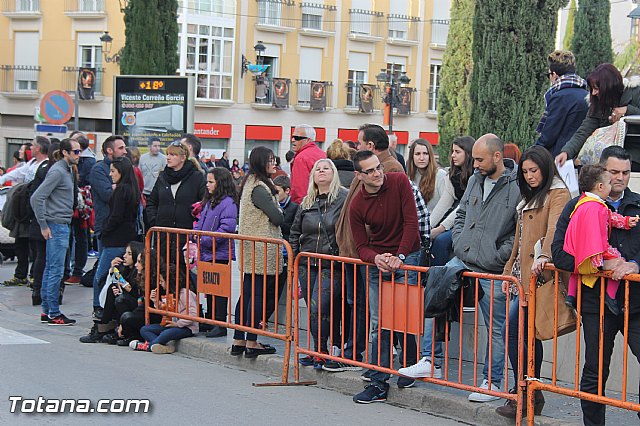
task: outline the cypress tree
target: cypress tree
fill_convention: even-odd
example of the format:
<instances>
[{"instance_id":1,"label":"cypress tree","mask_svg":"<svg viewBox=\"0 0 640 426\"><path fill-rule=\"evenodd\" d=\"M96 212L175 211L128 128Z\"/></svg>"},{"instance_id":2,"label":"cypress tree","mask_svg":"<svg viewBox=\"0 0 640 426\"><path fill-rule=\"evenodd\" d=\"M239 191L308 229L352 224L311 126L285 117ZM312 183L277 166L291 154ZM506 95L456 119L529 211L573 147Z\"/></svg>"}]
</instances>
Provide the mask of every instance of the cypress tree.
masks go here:
<instances>
[{"instance_id":1,"label":"cypress tree","mask_svg":"<svg viewBox=\"0 0 640 426\"><path fill-rule=\"evenodd\" d=\"M124 11L125 32L126 40L121 57L120 66L122 75L175 75L179 63L178 46L177 0L129 0L128 4Z\"/></svg>"},{"instance_id":2,"label":"cypress tree","mask_svg":"<svg viewBox=\"0 0 640 426\"><path fill-rule=\"evenodd\" d=\"M512 142L524 149L535 140L535 128L544 109L543 94L549 86L546 57L554 48L558 10L567 4L566 0L507 2L500 0L483 0L476 3L474 19L473 61L474 65L470 89L472 105L470 123L470 134L476 138L487 133L494 133L506 142Z\"/></svg>"},{"instance_id":3,"label":"cypress tree","mask_svg":"<svg viewBox=\"0 0 640 426\"><path fill-rule=\"evenodd\" d=\"M578 9L575 17L574 36L572 42L572 50L576 58L576 70L579 75L586 76L598 65L602 63L611 63L613 58L611 32L609 23L610 7L609 0L580 0Z\"/></svg>"},{"instance_id":4,"label":"cypress tree","mask_svg":"<svg viewBox=\"0 0 640 426\"><path fill-rule=\"evenodd\" d=\"M563 50L571 50L571 47L574 34L575 17L576 5L576 0L571 0L570 4L567 18L565 34L563 40Z\"/></svg>"},{"instance_id":5,"label":"cypress tree","mask_svg":"<svg viewBox=\"0 0 640 426\"><path fill-rule=\"evenodd\" d=\"M438 126L440 139L438 148L441 160L447 158L449 153L451 143L455 137L468 134L471 103L469 93L469 86L473 65L471 50L473 39L473 33L472 26L475 0L453 0L451 4L449 32L441 70L441 79L438 100Z\"/></svg>"}]
</instances>

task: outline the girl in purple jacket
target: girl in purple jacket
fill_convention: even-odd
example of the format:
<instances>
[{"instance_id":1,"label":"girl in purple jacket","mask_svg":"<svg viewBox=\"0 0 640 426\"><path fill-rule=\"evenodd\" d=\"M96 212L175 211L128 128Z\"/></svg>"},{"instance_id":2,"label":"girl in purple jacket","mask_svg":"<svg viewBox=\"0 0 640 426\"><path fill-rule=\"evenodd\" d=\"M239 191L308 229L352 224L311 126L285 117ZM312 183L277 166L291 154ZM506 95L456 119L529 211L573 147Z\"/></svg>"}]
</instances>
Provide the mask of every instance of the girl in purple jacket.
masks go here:
<instances>
[{"instance_id":1,"label":"girl in purple jacket","mask_svg":"<svg viewBox=\"0 0 640 426\"><path fill-rule=\"evenodd\" d=\"M207 173L207 191L202 202L202 210L198 221L193 230L218 232L223 233L236 233L238 210L238 194L230 171L225 168L210 168ZM200 261L222 263L227 263L231 260L235 260L235 252L233 240L221 238L214 238L207 236L200 236ZM223 322L227 322L228 301L226 297L216 297L207 295L207 309L206 318L212 319L212 306L215 312L214 319ZM206 333L206 337L220 337L228 335L226 328L215 326Z\"/></svg>"}]
</instances>

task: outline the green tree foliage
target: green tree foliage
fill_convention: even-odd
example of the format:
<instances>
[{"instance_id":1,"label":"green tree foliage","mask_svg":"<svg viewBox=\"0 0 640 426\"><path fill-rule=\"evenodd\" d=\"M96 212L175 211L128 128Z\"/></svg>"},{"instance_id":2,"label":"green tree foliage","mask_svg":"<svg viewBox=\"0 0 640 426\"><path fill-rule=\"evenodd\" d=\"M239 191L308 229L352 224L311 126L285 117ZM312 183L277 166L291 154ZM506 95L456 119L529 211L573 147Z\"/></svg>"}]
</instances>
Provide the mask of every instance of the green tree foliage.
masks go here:
<instances>
[{"instance_id":1,"label":"green tree foliage","mask_svg":"<svg viewBox=\"0 0 640 426\"><path fill-rule=\"evenodd\" d=\"M571 0L569 5L569 9L567 18L565 34L563 40L563 50L571 50L571 46L574 34L575 13L576 9L576 0Z\"/></svg>"},{"instance_id":2,"label":"green tree foliage","mask_svg":"<svg viewBox=\"0 0 640 426\"><path fill-rule=\"evenodd\" d=\"M468 135L471 104L469 93L469 86L473 65L471 50L473 41L473 33L472 26L475 0L453 0L451 4L450 19L450 24L446 48L440 73L441 77L438 98L438 124L440 139L438 148L442 163L448 156L451 143L457 136Z\"/></svg>"},{"instance_id":3,"label":"green tree foliage","mask_svg":"<svg viewBox=\"0 0 640 426\"><path fill-rule=\"evenodd\" d=\"M507 2L500 0L483 0L476 3L474 24L473 60L474 66L470 88L470 95L472 104L469 133L476 138L487 133L494 133L506 142L512 142L524 148L533 143L536 137L535 128L544 109L543 94L549 86L546 57L554 48L558 10L567 4L567 0L548 0L516 2Z\"/></svg>"},{"instance_id":4,"label":"green tree foliage","mask_svg":"<svg viewBox=\"0 0 640 426\"><path fill-rule=\"evenodd\" d=\"M625 47L620 53L616 54L613 63L617 68L623 72L623 76L626 71L633 67L634 68L640 66L640 42L632 38Z\"/></svg>"},{"instance_id":5,"label":"green tree foliage","mask_svg":"<svg viewBox=\"0 0 640 426\"><path fill-rule=\"evenodd\" d=\"M576 58L577 71L579 75L585 76L601 63L609 63L613 61L612 43L609 19L610 11L610 0L580 0L578 9L575 17L574 34L571 51L572 50Z\"/></svg>"},{"instance_id":6,"label":"green tree foliage","mask_svg":"<svg viewBox=\"0 0 640 426\"><path fill-rule=\"evenodd\" d=\"M179 62L178 45L177 0L129 0L128 4L124 11L125 32L126 40L121 57L120 66L122 75L175 75Z\"/></svg>"}]
</instances>

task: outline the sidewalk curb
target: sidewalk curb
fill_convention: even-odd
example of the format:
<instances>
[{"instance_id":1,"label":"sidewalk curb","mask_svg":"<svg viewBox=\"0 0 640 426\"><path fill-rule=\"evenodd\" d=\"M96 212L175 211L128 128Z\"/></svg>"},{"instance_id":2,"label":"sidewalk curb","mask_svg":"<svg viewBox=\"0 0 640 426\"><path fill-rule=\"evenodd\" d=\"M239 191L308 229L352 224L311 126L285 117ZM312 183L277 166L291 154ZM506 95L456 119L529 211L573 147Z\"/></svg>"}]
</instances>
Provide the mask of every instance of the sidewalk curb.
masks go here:
<instances>
[{"instance_id":1,"label":"sidewalk curb","mask_svg":"<svg viewBox=\"0 0 640 426\"><path fill-rule=\"evenodd\" d=\"M487 404L479 404L470 402L465 398L449 393L424 388L398 389L392 377L388 401L392 404L427 413L450 418L476 425L511 426L514 422L495 414L495 406ZM273 377L275 382L282 376L283 357L279 355L265 355L252 359L246 359L241 356L230 356L229 351L229 345L221 339L208 339L199 337L180 340L177 345L177 352L184 356L201 359L245 370L257 371ZM350 396L360 391L364 383L360 378L360 372L329 373L302 366L300 372L300 380L316 380L319 387L336 391ZM566 425L568 422L544 416L536 416L535 424L541 426L555 426ZM293 364L290 364L289 380L293 381Z\"/></svg>"}]
</instances>

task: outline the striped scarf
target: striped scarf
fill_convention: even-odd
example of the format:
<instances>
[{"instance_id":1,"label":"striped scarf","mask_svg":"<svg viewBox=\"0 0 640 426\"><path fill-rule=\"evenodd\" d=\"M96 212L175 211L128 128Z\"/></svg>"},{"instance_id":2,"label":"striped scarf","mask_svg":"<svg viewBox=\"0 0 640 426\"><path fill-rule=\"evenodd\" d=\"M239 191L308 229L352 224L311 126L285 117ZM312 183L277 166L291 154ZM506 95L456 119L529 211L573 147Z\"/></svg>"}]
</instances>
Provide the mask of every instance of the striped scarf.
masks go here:
<instances>
[{"instance_id":1,"label":"striped scarf","mask_svg":"<svg viewBox=\"0 0 640 426\"><path fill-rule=\"evenodd\" d=\"M587 82L576 74L572 73L570 74L566 74L557 79L545 93L544 95L545 103L545 110L536 129L536 133L541 133L544 127L547 117L547 106L552 95L558 91L568 88L578 88L587 89Z\"/></svg>"}]
</instances>

